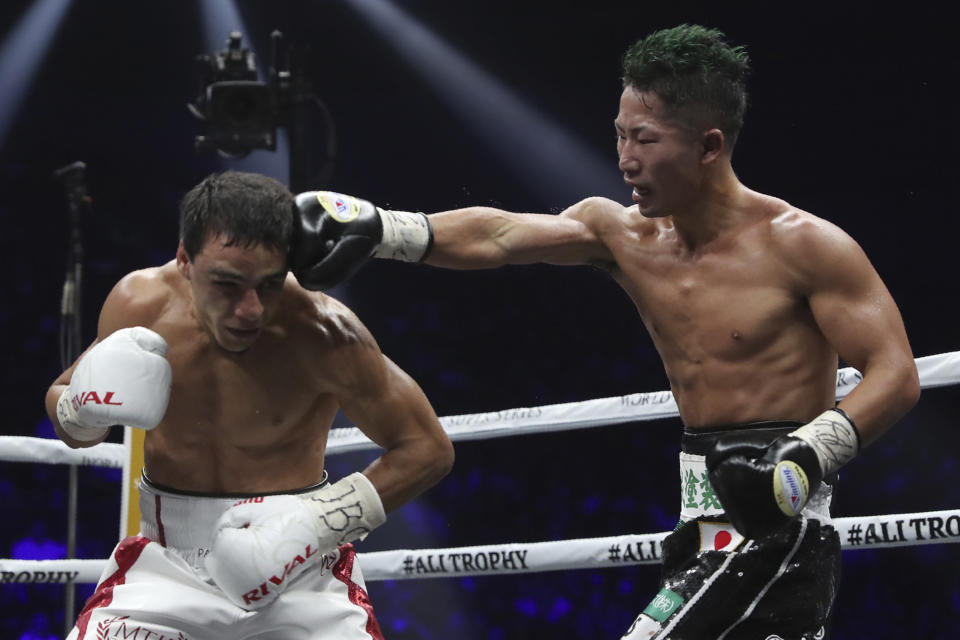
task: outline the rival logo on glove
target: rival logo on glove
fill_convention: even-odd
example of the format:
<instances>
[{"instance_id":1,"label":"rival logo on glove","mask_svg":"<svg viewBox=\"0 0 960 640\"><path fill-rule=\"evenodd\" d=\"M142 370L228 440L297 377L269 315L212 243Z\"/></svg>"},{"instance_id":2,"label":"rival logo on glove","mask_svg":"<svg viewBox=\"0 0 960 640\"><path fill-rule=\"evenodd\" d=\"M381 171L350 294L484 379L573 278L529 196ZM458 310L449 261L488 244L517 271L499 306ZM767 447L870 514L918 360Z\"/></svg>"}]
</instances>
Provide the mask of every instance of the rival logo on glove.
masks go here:
<instances>
[{"instance_id":1,"label":"rival logo on glove","mask_svg":"<svg viewBox=\"0 0 960 640\"><path fill-rule=\"evenodd\" d=\"M785 515L792 517L798 514L806 503L809 492L809 484L806 474L798 464L789 460L782 460L775 467L773 477L773 491L778 506Z\"/></svg>"},{"instance_id":2,"label":"rival logo on glove","mask_svg":"<svg viewBox=\"0 0 960 640\"><path fill-rule=\"evenodd\" d=\"M123 402L112 402L115 392L111 391L106 392L102 400L96 391L86 391L73 395L71 400L74 410L78 410L86 404L91 403L105 405L121 406Z\"/></svg>"},{"instance_id":3,"label":"rival logo on glove","mask_svg":"<svg viewBox=\"0 0 960 640\"><path fill-rule=\"evenodd\" d=\"M245 604L250 604L255 601L259 601L262 596L267 596L270 592L268 582L279 588L283 583L299 565L304 565L308 559L317 554L318 552L312 545L308 545L303 554L297 554L290 562L285 563L283 573L279 576L270 576L267 582L263 583L258 587L242 595ZM324 554L320 561L321 567L321 572L331 569L338 559L338 555L335 551L334 553Z\"/></svg>"}]
</instances>

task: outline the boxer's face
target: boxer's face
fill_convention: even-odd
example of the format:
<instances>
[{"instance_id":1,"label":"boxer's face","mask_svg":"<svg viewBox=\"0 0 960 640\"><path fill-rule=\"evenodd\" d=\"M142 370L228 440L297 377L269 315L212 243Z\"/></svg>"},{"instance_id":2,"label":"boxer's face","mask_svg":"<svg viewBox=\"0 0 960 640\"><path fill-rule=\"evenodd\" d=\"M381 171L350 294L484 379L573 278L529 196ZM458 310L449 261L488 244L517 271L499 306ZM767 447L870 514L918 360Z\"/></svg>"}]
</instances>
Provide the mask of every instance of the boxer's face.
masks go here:
<instances>
[{"instance_id":1,"label":"boxer's face","mask_svg":"<svg viewBox=\"0 0 960 640\"><path fill-rule=\"evenodd\" d=\"M277 309L287 273L286 253L262 245L246 246L225 246L223 237L213 234L190 262L181 244L177 254L178 268L189 281L193 295L195 311L199 322L212 336L219 346L229 351L238 352L244 351L254 343Z\"/></svg>"},{"instance_id":2,"label":"boxer's face","mask_svg":"<svg viewBox=\"0 0 960 640\"><path fill-rule=\"evenodd\" d=\"M695 132L675 121L666 117L663 103L657 95L649 92L639 93L627 86L621 95L620 106L615 122L619 163L625 182L633 188L633 198L643 216L658 217L673 215L689 207L703 184L704 174L701 158L702 149Z\"/></svg>"}]
</instances>

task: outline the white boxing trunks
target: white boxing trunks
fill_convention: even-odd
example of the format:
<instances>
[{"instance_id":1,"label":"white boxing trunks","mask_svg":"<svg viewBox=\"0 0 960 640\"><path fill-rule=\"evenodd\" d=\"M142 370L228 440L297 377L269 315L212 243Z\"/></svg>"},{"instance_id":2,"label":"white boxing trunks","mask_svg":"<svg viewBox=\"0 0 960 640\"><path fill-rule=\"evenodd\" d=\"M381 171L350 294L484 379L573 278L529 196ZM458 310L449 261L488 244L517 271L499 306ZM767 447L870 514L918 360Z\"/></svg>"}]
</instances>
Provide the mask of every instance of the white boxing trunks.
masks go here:
<instances>
[{"instance_id":1,"label":"white boxing trunks","mask_svg":"<svg viewBox=\"0 0 960 640\"><path fill-rule=\"evenodd\" d=\"M342 545L338 550L310 559L311 567L295 578L271 604L254 612L238 608L212 583L204 568L203 558L211 547L214 524L223 512L245 496L209 496L188 494L157 488L144 476L140 483L141 535L125 538L115 548L95 590L81 612L68 640L91 640L145 638L152 640L245 640L282 638L286 640L383 640L365 586L352 544ZM320 489L324 483L293 493L305 496Z\"/></svg>"}]
</instances>

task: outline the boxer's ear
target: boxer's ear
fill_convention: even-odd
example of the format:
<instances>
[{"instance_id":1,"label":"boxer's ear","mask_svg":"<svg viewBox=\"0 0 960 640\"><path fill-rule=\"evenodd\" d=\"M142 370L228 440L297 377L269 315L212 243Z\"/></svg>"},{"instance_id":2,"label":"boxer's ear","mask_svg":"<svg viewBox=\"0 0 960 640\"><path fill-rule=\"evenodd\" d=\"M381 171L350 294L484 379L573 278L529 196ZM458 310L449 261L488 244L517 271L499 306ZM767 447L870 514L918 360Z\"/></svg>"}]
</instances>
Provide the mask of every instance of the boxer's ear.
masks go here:
<instances>
[{"instance_id":1,"label":"boxer's ear","mask_svg":"<svg viewBox=\"0 0 960 640\"><path fill-rule=\"evenodd\" d=\"M191 271L192 263L186 251L182 239L178 245L176 253L176 265L178 270L185 279L190 280L191 278Z\"/></svg>"},{"instance_id":2,"label":"boxer's ear","mask_svg":"<svg viewBox=\"0 0 960 640\"><path fill-rule=\"evenodd\" d=\"M701 163L706 165L712 163L724 153L726 145L726 139L722 131L717 128L713 128L702 133L700 143L702 148L701 157Z\"/></svg>"}]
</instances>

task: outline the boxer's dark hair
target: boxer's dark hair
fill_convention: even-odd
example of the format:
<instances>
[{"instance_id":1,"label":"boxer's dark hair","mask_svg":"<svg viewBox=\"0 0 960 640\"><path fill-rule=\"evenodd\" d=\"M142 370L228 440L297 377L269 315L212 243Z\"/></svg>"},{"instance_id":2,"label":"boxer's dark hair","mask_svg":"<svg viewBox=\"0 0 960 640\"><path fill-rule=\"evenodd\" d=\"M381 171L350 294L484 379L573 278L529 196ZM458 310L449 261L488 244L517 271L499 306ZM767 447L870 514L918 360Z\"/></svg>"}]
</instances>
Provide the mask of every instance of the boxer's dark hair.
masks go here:
<instances>
[{"instance_id":1,"label":"boxer's dark hair","mask_svg":"<svg viewBox=\"0 0 960 640\"><path fill-rule=\"evenodd\" d=\"M188 192L180 202L180 238L188 256L192 261L212 234L220 234L226 239L225 246L247 246L264 245L286 253L289 249L293 226L293 217L296 206L293 194L279 181L259 174L230 171L210 175Z\"/></svg>"},{"instance_id":2,"label":"boxer's dark hair","mask_svg":"<svg viewBox=\"0 0 960 640\"><path fill-rule=\"evenodd\" d=\"M683 24L679 26L654 32L638 41L627 50L623 58L623 86L631 88L638 93L650 92L658 96L667 109L667 116L697 127L718 127L724 134L728 148L732 149L742 127L747 104L746 80L749 70L749 58L744 46L730 46L721 31L700 26Z\"/></svg>"}]
</instances>

